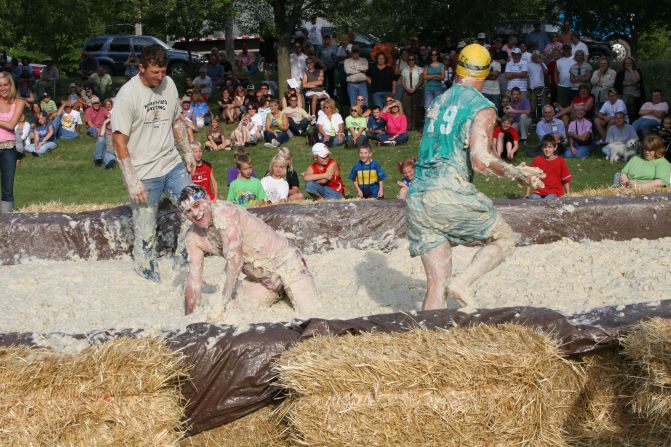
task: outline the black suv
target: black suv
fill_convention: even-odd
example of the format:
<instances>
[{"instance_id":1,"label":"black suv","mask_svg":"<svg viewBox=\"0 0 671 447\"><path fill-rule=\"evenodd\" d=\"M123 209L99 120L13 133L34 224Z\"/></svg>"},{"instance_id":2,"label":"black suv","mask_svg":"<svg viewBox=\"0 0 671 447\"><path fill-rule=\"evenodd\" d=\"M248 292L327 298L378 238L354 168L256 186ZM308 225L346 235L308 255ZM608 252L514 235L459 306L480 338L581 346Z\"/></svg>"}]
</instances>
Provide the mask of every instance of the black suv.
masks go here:
<instances>
[{"instance_id":1,"label":"black suv","mask_svg":"<svg viewBox=\"0 0 671 447\"><path fill-rule=\"evenodd\" d=\"M169 60L168 73L172 76L183 76L188 72L189 58L186 51L172 49L159 39L152 36L122 35L116 35L99 35L88 38L84 45L83 52L91 54L106 71L112 75L123 75L125 71L124 64L132 51L139 56L143 48L156 43L165 49ZM191 52L191 62L196 63L202 62L200 54Z\"/></svg>"}]
</instances>

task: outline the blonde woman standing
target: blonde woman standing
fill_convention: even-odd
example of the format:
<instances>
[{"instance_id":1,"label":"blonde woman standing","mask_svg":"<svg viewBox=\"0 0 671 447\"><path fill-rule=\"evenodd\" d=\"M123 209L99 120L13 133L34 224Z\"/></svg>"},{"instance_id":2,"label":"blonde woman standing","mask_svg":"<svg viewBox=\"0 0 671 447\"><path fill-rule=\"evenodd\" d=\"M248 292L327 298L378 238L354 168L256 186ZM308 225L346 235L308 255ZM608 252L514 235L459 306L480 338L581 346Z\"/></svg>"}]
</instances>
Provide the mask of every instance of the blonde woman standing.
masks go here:
<instances>
[{"instance_id":1,"label":"blonde woman standing","mask_svg":"<svg viewBox=\"0 0 671 447\"><path fill-rule=\"evenodd\" d=\"M17 97L16 88L11 74L7 72L0 72L0 168L1 196L2 198L0 210L3 213L10 213L13 208L14 197L13 194L14 180L18 155L16 148L15 128L23 111L25 104L23 100Z\"/></svg>"}]
</instances>

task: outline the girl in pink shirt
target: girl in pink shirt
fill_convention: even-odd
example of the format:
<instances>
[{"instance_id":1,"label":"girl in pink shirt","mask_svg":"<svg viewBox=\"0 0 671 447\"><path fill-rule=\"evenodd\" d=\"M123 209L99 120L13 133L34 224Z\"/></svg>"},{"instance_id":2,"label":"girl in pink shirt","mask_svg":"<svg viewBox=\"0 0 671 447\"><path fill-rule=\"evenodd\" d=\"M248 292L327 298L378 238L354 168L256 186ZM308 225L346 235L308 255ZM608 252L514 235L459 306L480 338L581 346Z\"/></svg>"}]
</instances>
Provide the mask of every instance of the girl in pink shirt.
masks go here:
<instances>
[{"instance_id":1,"label":"girl in pink shirt","mask_svg":"<svg viewBox=\"0 0 671 447\"><path fill-rule=\"evenodd\" d=\"M386 133L374 135L379 143L377 144L392 145L403 144L408 142L409 138L407 131L407 119L402 110L402 107L400 102L391 97L386 97L386 106L380 114L380 116L386 123Z\"/></svg>"}]
</instances>

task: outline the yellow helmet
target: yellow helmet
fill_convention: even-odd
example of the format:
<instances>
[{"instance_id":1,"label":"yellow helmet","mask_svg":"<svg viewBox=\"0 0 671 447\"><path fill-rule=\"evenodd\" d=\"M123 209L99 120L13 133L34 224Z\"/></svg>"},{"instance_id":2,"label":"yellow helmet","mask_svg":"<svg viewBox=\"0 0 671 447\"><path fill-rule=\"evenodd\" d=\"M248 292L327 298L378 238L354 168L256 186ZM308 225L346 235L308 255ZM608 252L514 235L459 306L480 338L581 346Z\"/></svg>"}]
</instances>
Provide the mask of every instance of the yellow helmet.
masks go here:
<instances>
[{"instance_id":1,"label":"yellow helmet","mask_svg":"<svg viewBox=\"0 0 671 447\"><path fill-rule=\"evenodd\" d=\"M466 78L485 79L489 73L489 67L491 60L490 52L483 46L478 44L470 44L461 50L457 63L456 74L461 77Z\"/></svg>"}]
</instances>

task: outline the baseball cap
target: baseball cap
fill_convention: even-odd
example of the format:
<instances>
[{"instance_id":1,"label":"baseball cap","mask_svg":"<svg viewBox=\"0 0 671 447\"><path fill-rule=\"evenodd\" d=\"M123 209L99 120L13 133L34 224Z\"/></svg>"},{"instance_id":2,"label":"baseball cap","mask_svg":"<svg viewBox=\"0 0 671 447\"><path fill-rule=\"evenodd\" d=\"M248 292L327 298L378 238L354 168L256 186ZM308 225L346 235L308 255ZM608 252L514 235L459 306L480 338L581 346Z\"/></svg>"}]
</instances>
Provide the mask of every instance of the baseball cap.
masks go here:
<instances>
[{"instance_id":1,"label":"baseball cap","mask_svg":"<svg viewBox=\"0 0 671 447\"><path fill-rule=\"evenodd\" d=\"M513 54L517 54L521 55L522 53L520 49L516 47L511 50L512 55Z\"/></svg>"},{"instance_id":2,"label":"baseball cap","mask_svg":"<svg viewBox=\"0 0 671 447\"><path fill-rule=\"evenodd\" d=\"M617 94L617 90L614 88L609 88L607 92L610 93Z\"/></svg>"},{"instance_id":3,"label":"baseball cap","mask_svg":"<svg viewBox=\"0 0 671 447\"><path fill-rule=\"evenodd\" d=\"M181 98L181 102L191 102L191 98L187 95L185 95Z\"/></svg>"},{"instance_id":4,"label":"baseball cap","mask_svg":"<svg viewBox=\"0 0 671 447\"><path fill-rule=\"evenodd\" d=\"M247 87L247 90L255 90L255 86L254 85L250 83Z\"/></svg>"},{"instance_id":5,"label":"baseball cap","mask_svg":"<svg viewBox=\"0 0 671 447\"><path fill-rule=\"evenodd\" d=\"M94 96L91 97L91 102L92 104L96 103L100 103L100 101L99 97L94 95Z\"/></svg>"},{"instance_id":6,"label":"baseball cap","mask_svg":"<svg viewBox=\"0 0 671 447\"><path fill-rule=\"evenodd\" d=\"M477 39L485 39L486 37L485 33L478 33L477 35Z\"/></svg>"},{"instance_id":7,"label":"baseball cap","mask_svg":"<svg viewBox=\"0 0 671 447\"><path fill-rule=\"evenodd\" d=\"M324 143L317 143L312 146L311 152L312 151L313 156L316 156L324 158L330 155L330 152L327 147Z\"/></svg>"},{"instance_id":8,"label":"baseball cap","mask_svg":"<svg viewBox=\"0 0 671 447\"><path fill-rule=\"evenodd\" d=\"M76 85L74 82L69 84L69 88L74 87L76 87Z\"/></svg>"},{"instance_id":9,"label":"baseball cap","mask_svg":"<svg viewBox=\"0 0 671 447\"><path fill-rule=\"evenodd\" d=\"M50 97L50 94L48 92L44 92L43 95L43 97Z\"/></svg>"},{"instance_id":10,"label":"baseball cap","mask_svg":"<svg viewBox=\"0 0 671 447\"><path fill-rule=\"evenodd\" d=\"M85 91L90 91L93 89L89 86L86 86L85 89Z\"/></svg>"}]
</instances>

